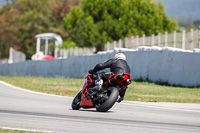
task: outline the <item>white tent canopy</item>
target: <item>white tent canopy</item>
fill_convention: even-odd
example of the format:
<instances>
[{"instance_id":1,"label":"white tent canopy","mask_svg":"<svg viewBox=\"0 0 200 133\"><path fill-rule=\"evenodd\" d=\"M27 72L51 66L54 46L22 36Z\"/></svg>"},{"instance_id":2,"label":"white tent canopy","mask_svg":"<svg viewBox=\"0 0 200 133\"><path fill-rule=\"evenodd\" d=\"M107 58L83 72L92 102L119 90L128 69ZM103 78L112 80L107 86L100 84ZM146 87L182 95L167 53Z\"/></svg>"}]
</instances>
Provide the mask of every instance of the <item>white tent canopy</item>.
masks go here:
<instances>
[{"instance_id":1,"label":"white tent canopy","mask_svg":"<svg viewBox=\"0 0 200 133\"><path fill-rule=\"evenodd\" d=\"M40 49L41 39L44 39L45 41L45 55L47 55L48 49L48 40L52 40L51 39L55 40L55 44L56 46L54 52L54 57L57 58L58 46L59 45L61 45L63 41L62 40L61 36L54 33L42 33L44 34L39 34L35 36L37 39L36 50L36 54L40 52Z\"/></svg>"}]
</instances>

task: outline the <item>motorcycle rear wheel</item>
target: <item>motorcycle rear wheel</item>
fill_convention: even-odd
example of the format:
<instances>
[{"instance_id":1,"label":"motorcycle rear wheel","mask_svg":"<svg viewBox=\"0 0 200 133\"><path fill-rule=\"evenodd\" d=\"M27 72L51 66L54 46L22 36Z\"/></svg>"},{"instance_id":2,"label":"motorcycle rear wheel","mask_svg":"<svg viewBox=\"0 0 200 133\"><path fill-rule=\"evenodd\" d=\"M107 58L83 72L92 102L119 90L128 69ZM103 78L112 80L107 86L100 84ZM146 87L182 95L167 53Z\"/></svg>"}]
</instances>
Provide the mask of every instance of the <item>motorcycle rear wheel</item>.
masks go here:
<instances>
[{"instance_id":1,"label":"motorcycle rear wheel","mask_svg":"<svg viewBox=\"0 0 200 133\"><path fill-rule=\"evenodd\" d=\"M80 105L81 99L81 95L82 91L80 91L76 96L73 101L71 105L72 109L75 110L79 110L81 108Z\"/></svg>"},{"instance_id":2,"label":"motorcycle rear wheel","mask_svg":"<svg viewBox=\"0 0 200 133\"><path fill-rule=\"evenodd\" d=\"M98 104L98 102L95 106L97 111L100 112L107 112L111 107L112 109L112 107L115 103L118 97L119 93L118 89L114 87L111 87L107 89L107 95L108 97L106 101L101 104Z\"/></svg>"}]
</instances>

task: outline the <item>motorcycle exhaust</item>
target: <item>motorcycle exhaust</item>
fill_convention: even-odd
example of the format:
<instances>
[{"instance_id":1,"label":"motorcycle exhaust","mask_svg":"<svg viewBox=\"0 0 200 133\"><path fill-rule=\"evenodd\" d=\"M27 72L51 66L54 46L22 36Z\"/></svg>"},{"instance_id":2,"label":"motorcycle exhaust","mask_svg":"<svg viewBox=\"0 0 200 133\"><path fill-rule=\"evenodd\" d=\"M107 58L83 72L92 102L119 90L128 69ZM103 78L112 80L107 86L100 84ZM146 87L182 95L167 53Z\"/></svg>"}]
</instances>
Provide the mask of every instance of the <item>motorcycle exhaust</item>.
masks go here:
<instances>
[{"instance_id":1,"label":"motorcycle exhaust","mask_svg":"<svg viewBox=\"0 0 200 133\"><path fill-rule=\"evenodd\" d=\"M129 85L129 83L130 85L132 81L129 79L125 80L127 81L122 82L119 86L121 88L122 88Z\"/></svg>"}]
</instances>

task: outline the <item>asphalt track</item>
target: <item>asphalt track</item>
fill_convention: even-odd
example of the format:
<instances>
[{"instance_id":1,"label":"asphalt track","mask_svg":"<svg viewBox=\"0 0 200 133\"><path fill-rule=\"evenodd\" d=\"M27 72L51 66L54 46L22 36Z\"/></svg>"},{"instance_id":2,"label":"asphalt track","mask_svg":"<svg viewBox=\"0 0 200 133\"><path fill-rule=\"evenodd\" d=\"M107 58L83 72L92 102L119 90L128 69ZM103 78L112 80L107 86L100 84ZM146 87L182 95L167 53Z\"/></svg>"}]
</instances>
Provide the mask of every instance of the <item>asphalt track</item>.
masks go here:
<instances>
[{"instance_id":1,"label":"asphalt track","mask_svg":"<svg viewBox=\"0 0 200 133\"><path fill-rule=\"evenodd\" d=\"M100 113L93 109L82 109L78 111L71 110L71 103L73 98L58 96L49 95L25 90L11 86L0 81L0 128L16 129L32 131L66 132L73 133L143 133L200 133L200 104L189 104L167 103L156 103L134 102L123 101L122 103L116 103L113 108L109 111L105 113Z\"/></svg>"}]
</instances>

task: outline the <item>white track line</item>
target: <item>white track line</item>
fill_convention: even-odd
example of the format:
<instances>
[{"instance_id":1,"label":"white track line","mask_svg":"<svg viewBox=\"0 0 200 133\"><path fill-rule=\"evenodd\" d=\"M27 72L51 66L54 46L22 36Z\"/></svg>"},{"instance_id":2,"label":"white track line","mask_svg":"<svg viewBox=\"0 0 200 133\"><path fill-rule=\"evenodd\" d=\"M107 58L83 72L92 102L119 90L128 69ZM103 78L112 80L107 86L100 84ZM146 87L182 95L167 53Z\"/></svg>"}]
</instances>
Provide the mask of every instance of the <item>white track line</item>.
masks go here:
<instances>
[{"instance_id":1,"label":"white track line","mask_svg":"<svg viewBox=\"0 0 200 133\"><path fill-rule=\"evenodd\" d=\"M39 92L37 92L25 89L18 87L14 86L3 81L0 81L0 84L2 84L10 87L16 89L23 91L32 93L37 94L50 96L59 97L65 98L63 97L67 98L71 98L72 97L62 96L56 95L43 93Z\"/></svg>"}]
</instances>

